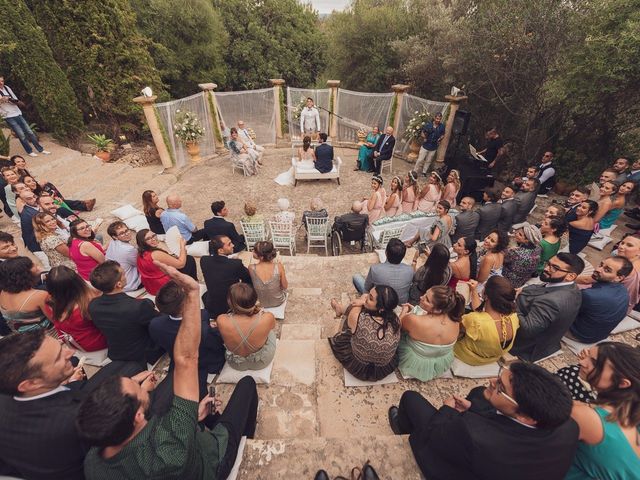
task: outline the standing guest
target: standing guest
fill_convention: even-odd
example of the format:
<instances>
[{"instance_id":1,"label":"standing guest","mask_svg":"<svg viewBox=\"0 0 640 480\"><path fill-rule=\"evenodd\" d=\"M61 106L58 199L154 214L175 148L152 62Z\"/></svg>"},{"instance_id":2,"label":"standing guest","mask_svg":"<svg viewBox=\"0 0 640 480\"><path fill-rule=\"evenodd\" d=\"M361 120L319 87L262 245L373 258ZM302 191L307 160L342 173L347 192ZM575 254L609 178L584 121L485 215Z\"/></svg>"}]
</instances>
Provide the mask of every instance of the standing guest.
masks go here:
<instances>
[{"instance_id":1,"label":"standing guest","mask_svg":"<svg viewBox=\"0 0 640 480\"><path fill-rule=\"evenodd\" d=\"M540 260L541 252L540 244L542 237L539 229L534 225L525 222L521 224L514 225L514 235L516 246L508 249L505 253L504 258L502 275L509 280L514 288L521 288L535 274Z\"/></svg>"},{"instance_id":2,"label":"standing guest","mask_svg":"<svg viewBox=\"0 0 640 480\"><path fill-rule=\"evenodd\" d=\"M161 235L165 235L165 230L160 219L161 215L164 211L159 205L160 198L155 191L147 190L142 193L142 199L143 211L148 223L150 230L154 233Z\"/></svg>"},{"instance_id":3,"label":"standing guest","mask_svg":"<svg viewBox=\"0 0 640 480\"><path fill-rule=\"evenodd\" d=\"M41 250L46 254L51 268L62 265L75 271L77 268L75 263L70 257L70 251L66 241L57 234L58 224L53 216L48 213L40 212L33 217L33 226L36 239L39 243Z\"/></svg>"},{"instance_id":4,"label":"standing guest","mask_svg":"<svg viewBox=\"0 0 640 480\"><path fill-rule=\"evenodd\" d=\"M36 239L32 220L40 210L36 195L30 190L22 190L19 198L23 200L25 205L22 211L19 213L22 236L25 246L28 249L32 252L40 252L41 248Z\"/></svg>"},{"instance_id":5,"label":"standing guest","mask_svg":"<svg viewBox=\"0 0 640 480\"><path fill-rule=\"evenodd\" d=\"M91 273L94 268L105 261L105 250L101 243L95 239L95 234L91 226L85 220L79 219L70 223L70 236L69 253L70 257L76 265L78 273L83 279L88 281Z\"/></svg>"},{"instance_id":6,"label":"standing guest","mask_svg":"<svg viewBox=\"0 0 640 480\"><path fill-rule=\"evenodd\" d=\"M301 223L306 229L307 222L307 218L328 218L328 211L324 208L322 200L318 197L314 197L311 202L310 206L310 210L304 210L302 217ZM291 212L287 212L288 206L283 210L281 208L282 219L285 220L284 213L293 213ZM293 217L292 222L295 217Z\"/></svg>"},{"instance_id":7,"label":"standing guest","mask_svg":"<svg viewBox=\"0 0 640 480\"><path fill-rule=\"evenodd\" d=\"M523 183L521 190L515 195L515 199L518 205L518 209L513 217L513 223L522 223L526 221L528 216L535 205L537 193L539 186L539 180L535 179L530 179Z\"/></svg>"},{"instance_id":8,"label":"standing guest","mask_svg":"<svg viewBox=\"0 0 640 480\"><path fill-rule=\"evenodd\" d=\"M375 146L380 136L380 132L378 126L373 126L372 131L367 134L364 144L360 146L358 153L357 161L355 171L361 170L367 172L371 171L373 167L371 163Z\"/></svg>"},{"instance_id":9,"label":"standing guest","mask_svg":"<svg viewBox=\"0 0 640 480\"><path fill-rule=\"evenodd\" d=\"M249 265L249 271L255 291L261 306L267 308L276 307L282 304L286 299L288 284L284 267L281 262L275 262L277 253L271 241L261 241L254 244L253 257L258 263Z\"/></svg>"},{"instance_id":10,"label":"standing guest","mask_svg":"<svg viewBox=\"0 0 640 480\"><path fill-rule=\"evenodd\" d=\"M88 309L90 318L94 324L102 333L106 339L108 348L108 358L113 360L145 362L153 364L165 352L156 348L149 335L148 328L150 322L157 314L153 302L148 299L135 299L123 292L127 281L123 270L115 261L107 261L95 268L91 275L91 285L103 294L90 301Z\"/></svg>"},{"instance_id":11,"label":"standing guest","mask_svg":"<svg viewBox=\"0 0 640 480\"><path fill-rule=\"evenodd\" d=\"M222 412L218 398L207 396L199 403L198 356L197 352L201 339L201 327L199 307L199 287L196 281L168 266L166 271L187 293L181 324L174 344L173 397L171 407L165 415L149 418L149 395L143 386L126 378L114 376L106 380L87 397L80 407L76 423L81 438L92 447L85 461L85 474L87 478L117 478L122 479L163 478L199 479L208 478L226 478L233 467L242 435L252 439L255 432L258 399L254 380L247 377L241 379L230 398L227 408ZM201 430L196 423L205 419L212 430ZM212 407L215 414L206 418Z\"/></svg>"},{"instance_id":12,"label":"standing guest","mask_svg":"<svg viewBox=\"0 0 640 480\"><path fill-rule=\"evenodd\" d=\"M291 206L289 200L285 198L279 198L277 202L278 212L274 216L274 221L281 223L288 223L292 224L295 220L295 213L289 210ZM322 204L318 197L317 201L320 201L320 205ZM313 204L316 199L312 200ZM302 223L306 225L306 221Z\"/></svg>"},{"instance_id":13,"label":"standing guest","mask_svg":"<svg viewBox=\"0 0 640 480\"><path fill-rule=\"evenodd\" d=\"M460 332L460 323L465 307L465 302L463 297L447 286L434 286L427 290L425 294L421 297L419 305L412 308L408 304L403 305L400 315L400 325L403 333L398 347L399 361L399 370L405 378L409 377L424 381L428 381L441 375L450 368L454 358L453 349Z\"/></svg>"},{"instance_id":14,"label":"standing guest","mask_svg":"<svg viewBox=\"0 0 640 480\"><path fill-rule=\"evenodd\" d=\"M174 256L159 247L159 242L156 234L147 229L143 229L136 233L136 242L138 249L138 254L136 262L137 270L140 276L141 283L149 294L155 295L163 285L169 281L169 277L154 262L160 262L173 267L197 280L197 270L194 258L186 254L186 244L183 237L180 240L180 251L178 256Z\"/></svg>"},{"instance_id":15,"label":"standing guest","mask_svg":"<svg viewBox=\"0 0 640 480\"><path fill-rule=\"evenodd\" d=\"M540 228L540 232L543 238L540 241L541 253L539 262L536 271L536 276L541 274L547 261L558 253L561 245L561 237L566 231L568 226L563 218L543 218Z\"/></svg>"},{"instance_id":16,"label":"standing guest","mask_svg":"<svg viewBox=\"0 0 640 480\"><path fill-rule=\"evenodd\" d=\"M93 352L106 349L107 345L106 339L92 321L89 312L89 303L100 294L92 288L73 270L65 266L56 266L51 269L47 276L47 290L49 297L46 303L45 312L52 321L56 329L61 336L67 335L72 338L72 344L85 352Z\"/></svg>"},{"instance_id":17,"label":"standing guest","mask_svg":"<svg viewBox=\"0 0 640 480\"><path fill-rule=\"evenodd\" d=\"M477 152L478 154L483 156L487 163L488 168L495 172L497 172L500 161L506 153L503 140L495 126L485 133L485 138L487 141L485 149Z\"/></svg>"},{"instance_id":18,"label":"standing guest","mask_svg":"<svg viewBox=\"0 0 640 480\"><path fill-rule=\"evenodd\" d=\"M457 198L459 191L460 193L461 185L460 175L458 170L452 169L449 173L447 177L447 181L443 193L443 199L448 201L453 209L457 206Z\"/></svg>"},{"instance_id":19,"label":"standing guest","mask_svg":"<svg viewBox=\"0 0 640 480\"><path fill-rule=\"evenodd\" d=\"M474 237L480 220L480 216L475 210L474 212L475 200L471 197L463 197L458 207L459 211L458 215L456 217L456 223L454 232L451 235L453 243L463 237Z\"/></svg>"},{"instance_id":20,"label":"standing guest","mask_svg":"<svg viewBox=\"0 0 640 480\"><path fill-rule=\"evenodd\" d=\"M571 415L579 427L579 445L572 465L565 479L574 480L589 478L631 479L637 478L640 467L640 446L638 442L640 423L640 350L624 344L605 342L590 349L588 356L594 367L590 377L597 381L596 388L598 395L591 405L575 402Z\"/></svg>"},{"instance_id":21,"label":"standing guest","mask_svg":"<svg viewBox=\"0 0 640 480\"><path fill-rule=\"evenodd\" d=\"M568 225L569 239L569 252L573 254L578 254L586 247L590 240L594 230L595 224L594 218L598 210L598 204L594 201L588 200L583 202L573 211L568 213L565 218Z\"/></svg>"},{"instance_id":22,"label":"standing guest","mask_svg":"<svg viewBox=\"0 0 640 480\"><path fill-rule=\"evenodd\" d=\"M556 181L556 171L553 165L554 154L550 151L546 151L543 155L540 165L538 167L538 172L536 177L541 184L537 193L539 195L546 195L554 188Z\"/></svg>"},{"instance_id":23,"label":"standing guest","mask_svg":"<svg viewBox=\"0 0 640 480\"><path fill-rule=\"evenodd\" d=\"M450 264L452 274L447 286L455 290L459 282L467 282L471 279L477 276L477 257L476 250L477 246L476 241L473 237L462 237L455 242L452 247L453 251L457 256L456 260Z\"/></svg>"},{"instance_id":24,"label":"standing guest","mask_svg":"<svg viewBox=\"0 0 640 480\"><path fill-rule=\"evenodd\" d=\"M436 208L437 220L429 227L421 228L416 234L414 238L406 242L406 246L411 246L420 239L429 248L437 243L441 243L448 248L452 246L450 234L455 228L455 220L449 215L450 205L448 201L444 200L440 200L437 204Z\"/></svg>"},{"instance_id":25,"label":"standing guest","mask_svg":"<svg viewBox=\"0 0 640 480\"><path fill-rule=\"evenodd\" d=\"M200 241L206 238L204 230L198 230L189 217L181 210L182 204L181 198L175 194L169 194L166 200L168 208L160 214L160 220L166 233L172 226L177 226L180 233L188 245L196 241Z\"/></svg>"},{"instance_id":26,"label":"standing guest","mask_svg":"<svg viewBox=\"0 0 640 480\"><path fill-rule=\"evenodd\" d=\"M441 198L443 186L440 176L434 171L430 173L427 184L421 189L415 200L414 206L414 210L418 210L427 213L433 212L437 203Z\"/></svg>"},{"instance_id":27,"label":"standing guest","mask_svg":"<svg viewBox=\"0 0 640 480\"><path fill-rule=\"evenodd\" d=\"M249 176L256 175L258 172L258 159L257 152L253 151L250 152L244 144L239 140L237 129L231 127L230 132L231 137L228 143L231 155L231 159L234 165L242 165L244 175Z\"/></svg>"},{"instance_id":28,"label":"standing guest","mask_svg":"<svg viewBox=\"0 0 640 480\"><path fill-rule=\"evenodd\" d=\"M515 302L516 298L516 291L506 278L495 276L489 279L486 283L484 304L477 291L477 281L469 280L471 295L471 305L474 311L462 317L462 324L464 328L464 335L456 344L453 349L455 356L466 364L473 365L483 365L496 362L513 347L519 325Z\"/></svg>"},{"instance_id":29,"label":"standing guest","mask_svg":"<svg viewBox=\"0 0 640 480\"><path fill-rule=\"evenodd\" d=\"M229 210L224 201L213 201L210 206L213 216L213 217L204 221L204 230L206 238L211 239L219 235L224 235L230 238L234 244L234 252L236 253L246 249L244 236L239 234L233 223L225 219L229 215Z\"/></svg>"},{"instance_id":30,"label":"standing guest","mask_svg":"<svg viewBox=\"0 0 640 480\"><path fill-rule=\"evenodd\" d=\"M414 210L416 195L417 179L417 175L414 171L409 171L406 175L404 181L402 192L402 213L410 213Z\"/></svg>"},{"instance_id":31,"label":"standing guest","mask_svg":"<svg viewBox=\"0 0 640 480\"><path fill-rule=\"evenodd\" d=\"M361 274L355 274L352 278L353 285L359 294L362 295L370 291L375 285L389 285L398 295L399 303L403 304L407 302L409 297L409 292L414 274L412 267L401 262L406 254L406 247L403 242L396 238L392 238L388 243L385 249L386 262L372 265L369 269L366 279Z\"/></svg>"},{"instance_id":32,"label":"standing guest","mask_svg":"<svg viewBox=\"0 0 640 480\"><path fill-rule=\"evenodd\" d=\"M442 113L438 112L435 115L433 120L425 123L422 127L421 136L425 139L420 149L413 171L420 175L426 176L429 169L436 155L438 147L445 134L445 127L442 121Z\"/></svg>"},{"instance_id":33,"label":"standing guest","mask_svg":"<svg viewBox=\"0 0 640 480\"><path fill-rule=\"evenodd\" d=\"M515 200L515 192L512 186L505 186L501 193L501 198L500 202L501 206L501 211L497 226L498 229L507 232L511 230L513 223L513 219L516 214L518 208L518 204Z\"/></svg>"},{"instance_id":34,"label":"standing guest","mask_svg":"<svg viewBox=\"0 0 640 480\"><path fill-rule=\"evenodd\" d=\"M598 209L596 214L594 217L594 222L599 223L610 211L614 210L613 203L613 196L617 193L619 186L614 182L604 182L600 187L600 197L598 201ZM613 220L615 220L621 211L617 212L613 211ZM610 222L610 218L607 218L606 223ZM609 225L613 223L612 220Z\"/></svg>"},{"instance_id":35,"label":"standing guest","mask_svg":"<svg viewBox=\"0 0 640 480\"><path fill-rule=\"evenodd\" d=\"M570 327L577 315L581 304L581 294L575 283L576 278L584 268L584 261L578 256L574 254L561 252L548 261L540 277L543 284L530 285L523 288L517 299L516 304L520 327L514 346L511 353L527 361L537 361L552 354L560 349L560 340Z\"/></svg>"},{"instance_id":36,"label":"standing guest","mask_svg":"<svg viewBox=\"0 0 640 480\"><path fill-rule=\"evenodd\" d=\"M447 285L451 277L450 254L448 248L441 244L435 244L432 249L426 251L427 257L426 262L419 268L415 272L409 292L409 298L408 302L412 305L417 305L422 297L430 287L436 286ZM420 250L417 250L412 263L414 270L417 266L417 261L420 254Z\"/></svg>"},{"instance_id":37,"label":"standing guest","mask_svg":"<svg viewBox=\"0 0 640 480\"><path fill-rule=\"evenodd\" d=\"M313 137L321 130L320 118L318 109L314 106L314 102L312 98L308 97L306 100L306 105L302 109L300 113L300 130L303 135L309 135Z\"/></svg>"},{"instance_id":38,"label":"standing guest","mask_svg":"<svg viewBox=\"0 0 640 480\"><path fill-rule=\"evenodd\" d=\"M43 148L38 141L38 139L23 116L20 107L24 108L25 104L19 100L11 88L6 85L4 81L4 77L0 75L0 114L22 145L28 155L34 157L39 156L33 151L32 144L39 153L46 155L51 153Z\"/></svg>"},{"instance_id":39,"label":"standing guest","mask_svg":"<svg viewBox=\"0 0 640 480\"><path fill-rule=\"evenodd\" d=\"M230 287L227 299L229 308L228 312L218 316L216 322L226 348L226 363L235 370L243 371L265 369L273 360L276 349L275 318L272 313L266 311L257 305L258 299L256 292L250 284L239 282Z\"/></svg>"},{"instance_id":40,"label":"standing guest","mask_svg":"<svg viewBox=\"0 0 640 480\"><path fill-rule=\"evenodd\" d=\"M398 305L398 297L393 288L385 285L377 285L347 306L343 308L334 298L330 303L335 312L337 317L342 317L342 324L339 333L329 339L329 344L336 358L349 373L358 379L365 381L378 381L392 373L398 365L397 349L400 339L400 323L394 310Z\"/></svg>"},{"instance_id":41,"label":"standing guest","mask_svg":"<svg viewBox=\"0 0 640 480\"><path fill-rule=\"evenodd\" d=\"M315 150L315 154L316 158L314 163L315 168L321 173L326 173L331 172L333 168L334 152L333 147L326 143L328 137L326 133L319 133L318 144Z\"/></svg>"},{"instance_id":42,"label":"standing guest","mask_svg":"<svg viewBox=\"0 0 640 480\"><path fill-rule=\"evenodd\" d=\"M105 256L106 259L115 261L123 268L127 282L124 288L125 292L137 290L141 288L141 281L140 274L137 267L138 252L136 248L130 243L132 238L132 232L123 221L115 221L108 226L107 232L112 239L107 248Z\"/></svg>"},{"instance_id":43,"label":"standing guest","mask_svg":"<svg viewBox=\"0 0 640 480\"><path fill-rule=\"evenodd\" d=\"M393 176L391 183L390 192L385 202L384 206L385 216L392 217L402 213L401 203L402 205L402 179L398 176Z\"/></svg>"},{"instance_id":44,"label":"standing guest","mask_svg":"<svg viewBox=\"0 0 640 480\"><path fill-rule=\"evenodd\" d=\"M380 136L374 148L373 156L374 170L376 174L380 175L381 173L382 162L390 160L393 154L393 151L395 147L395 137L393 136L394 130L392 126L387 126L385 130L385 134Z\"/></svg>"},{"instance_id":45,"label":"standing guest","mask_svg":"<svg viewBox=\"0 0 640 480\"><path fill-rule=\"evenodd\" d=\"M478 281L478 292L481 296L484 289L484 285L488 279L494 276L502 276L505 252L509 243L509 239L505 232L498 230L492 230L484 239L478 258L478 267L476 280Z\"/></svg>"},{"instance_id":46,"label":"standing guest","mask_svg":"<svg viewBox=\"0 0 640 480\"><path fill-rule=\"evenodd\" d=\"M571 325L566 336L577 340L582 343L589 344L594 344L605 339L626 316L629 302L629 295L622 282L633 272L633 264L624 257L617 256L607 258L601 261L599 266L593 271L592 278L595 282L588 288L581 290L582 300L580 309L575 320Z\"/></svg>"},{"instance_id":47,"label":"standing guest","mask_svg":"<svg viewBox=\"0 0 640 480\"><path fill-rule=\"evenodd\" d=\"M619 187L617 192L613 198L610 210L599 220L600 230L610 228L615 223L619 216L623 213L627 198L629 198L630 194L634 191L636 184L631 181L624 181Z\"/></svg>"},{"instance_id":48,"label":"standing guest","mask_svg":"<svg viewBox=\"0 0 640 480\"><path fill-rule=\"evenodd\" d=\"M253 223L264 224L264 218L262 214L257 214L257 206L256 202L252 201L246 201L243 210L245 214L240 220L244 223Z\"/></svg>"},{"instance_id":49,"label":"standing guest","mask_svg":"<svg viewBox=\"0 0 640 480\"><path fill-rule=\"evenodd\" d=\"M239 138L248 148L257 152L259 158L261 159L264 153L265 149L263 146L256 144L249 131L246 127L243 120L239 120L237 123L237 129Z\"/></svg>"},{"instance_id":50,"label":"standing guest","mask_svg":"<svg viewBox=\"0 0 640 480\"><path fill-rule=\"evenodd\" d=\"M364 208L364 213L368 213L369 224L372 224L382 216L386 200L386 192L382 185L383 185L383 180L381 176L376 174L373 177L371 181L371 194L369 198L364 197L362 200Z\"/></svg>"},{"instance_id":51,"label":"standing guest","mask_svg":"<svg viewBox=\"0 0 640 480\"><path fill-rule=\"evenodd\" d=\"M4 261L10 258L14 258L18 256L18 248L15 243L14 237L10 234L2 231L0 231L0 262Z\"/></svg>"},{"instance_id":52,"label":"standing guest","mask_svg":"<svg viewBox=\"0 0 640 480\"><path fill-rule=\"evenodd\" d=\"M211 255L200 258L200 265L206 286L208 291L203 295L203 300L206 310L210 313L210 318L214 320L220 315L228 311L227 296L230 286L238 282L252 284L251 276L241 260L228 258L234 251L234 246L230 238L224 235L217 235L212 238L210 242Z\"/></svg>"},{"instance_id":53,"label":"standing guest","mask_svg":"<svg viewBox=\"0 0 640 480\"><path fill-rule=\"evenodd\" d=\"M486 188L483 192L483 198L484 204L476 211L479 216L479 220L475 232L475 238L479 240L483 239L488 235L490 231L494 230L498 224L502 214L502 206L499 202L501 193L497 188L493 187L494 188Z\"/></svg>"},{"instance_id":54,"label":"standing guest","mask_svg":"<svg viewBox=\"0 0 640 480\"><path fill-rule=\"evenodd\" d=\"M416 391L407 391L403 394L398 407L392 406L389 410L390 425L395 434L410 434L409 441L416 460L424 476L430 479L517 479L521 480L562 479L571 465L578 443L578 427L570 418L572 403L570 394L556 376L539 366L523 362L516 362L500 369L497 378L490 379L488 387L475 387L466 398L451 396L438 410Z\"/></svg>"}]
</instances>

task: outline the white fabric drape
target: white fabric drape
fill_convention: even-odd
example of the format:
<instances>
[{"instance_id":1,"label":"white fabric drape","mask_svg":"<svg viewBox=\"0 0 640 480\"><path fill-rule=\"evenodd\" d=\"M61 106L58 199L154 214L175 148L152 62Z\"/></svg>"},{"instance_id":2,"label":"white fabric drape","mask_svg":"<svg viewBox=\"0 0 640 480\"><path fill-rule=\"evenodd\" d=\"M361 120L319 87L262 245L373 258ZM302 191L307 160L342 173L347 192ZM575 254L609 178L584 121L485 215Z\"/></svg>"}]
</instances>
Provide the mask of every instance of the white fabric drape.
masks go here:
<instances>
[{"instance_id":1,"label":"white fabric drape","mask_svg":"<svg viewBox=\"0 0 640 480\"><path fill-rule=\"evenodd\" d=\"M425 110L433 116L438 112L445 114L449 106L449 102L439 102L423 99L405 93L401 110L396 114L400 116L398 126L398 130L396 133L396 153L405 153L408 149L409 143L403 137L405 131L410 121L416 114Z\"/></svg>"},{"instance_id":2,"label":"white fabric drape","mask_svg":"<svg viewBox=\"0 0 640 480\"><path fill-rule=\"evenodd\" d=\"M384 131L387 124L394 93L367 93L351 91L343 89L338 89L337 112L342 118L338 118L338 140L357 143L357 133L358 129L362 128L367 131L371 130L373 126L379 127L380 131Z\"/></svg>"},{"instance_id":3,"label":"white fabric drape","mask_svg":"<svg viewBox=\"0 0 640 480\"><path fill-rule=\"evenodd\" d=\"M253 129L256 135L255 141L258 145L267 144L276 144L276 132L275 123L276 115L274 103L274 91L272 87L263 89L234 92L215 92L216 99L220 115L227 128L237 127L238 120L243 120L247 128Z\"/></svg>"},{"instance_id":4,"label":"white fabric drape","mask_svg":"<svg viewBox=\"0 0 640 480\"><path fill-rule=\"evenodd\" d=\"M327 133L329 114L326 110L329 110L329 105L330 89L304 89L287 87L287 119L289 126L289 132L292 140L301 140L301 135L299 119L294 119L293 113L302 98L306 99L308 97L312 98L319 111L321 127L321 131Z\"/></svg>"}]
</instances>

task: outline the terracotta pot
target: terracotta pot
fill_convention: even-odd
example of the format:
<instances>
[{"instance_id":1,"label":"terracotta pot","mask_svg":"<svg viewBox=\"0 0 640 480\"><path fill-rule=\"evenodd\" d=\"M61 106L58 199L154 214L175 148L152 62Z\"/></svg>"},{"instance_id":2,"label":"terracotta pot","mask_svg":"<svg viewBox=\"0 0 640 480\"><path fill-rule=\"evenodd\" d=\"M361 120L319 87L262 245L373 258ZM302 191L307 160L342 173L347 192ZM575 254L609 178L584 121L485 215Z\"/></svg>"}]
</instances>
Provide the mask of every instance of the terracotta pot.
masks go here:
<instances>
[{"instance_id":1,"label":"terracotta pot","mask_svg":"<svg viewBox=\"0 0 640 480\"><path fill-rule=\"evenodd\" d=\"M192 163L198 163L202 161L202 159L200 156L200 148L198 142L186 142L186 149L191 158Z\"/></svg>"},{"instance_id":2,"label":"terracotta pot","mask_svg":"<svg viewBox=\"0 0 640 480\"><path fill-rule=\"evenodd\" d=\"M99 158L105 163L109 162L111 156L110 152L106 151L97 151L95 154L95 156Z\"/></svg>"},{"instance_id":3,"label":"terracotta pot","mask_svg":"<svg viewBox=\"0 0 640 480\"><path fill-rule=\"evenodd\" d=\"M409 147L409 152L407 155L407 160L414 162L417 160L421 145L418 141L414 139L410 142Z\"/></svg>"}]
</instances>

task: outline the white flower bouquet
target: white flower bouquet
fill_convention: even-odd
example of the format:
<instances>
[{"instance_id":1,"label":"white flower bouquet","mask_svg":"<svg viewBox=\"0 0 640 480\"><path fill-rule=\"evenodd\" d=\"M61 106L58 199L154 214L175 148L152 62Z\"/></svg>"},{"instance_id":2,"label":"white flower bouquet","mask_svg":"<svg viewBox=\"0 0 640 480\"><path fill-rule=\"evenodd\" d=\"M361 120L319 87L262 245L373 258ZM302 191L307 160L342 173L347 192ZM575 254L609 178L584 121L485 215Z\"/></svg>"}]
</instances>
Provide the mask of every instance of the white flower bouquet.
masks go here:
<instances>
[{"instance_id":1,"label":"white flower bouquet","mask_svg":"<svg viewBox=\"0 0 640 480\"><path fill-rule=\"evenodd\" d=\"M202 126L199 120L193 112L182 112L179 110L176 111L176 121L174 125L174 133L177 138L184 143L198 142L203 135L204 137L205 130Z\"/></svg>"}]
</instances>

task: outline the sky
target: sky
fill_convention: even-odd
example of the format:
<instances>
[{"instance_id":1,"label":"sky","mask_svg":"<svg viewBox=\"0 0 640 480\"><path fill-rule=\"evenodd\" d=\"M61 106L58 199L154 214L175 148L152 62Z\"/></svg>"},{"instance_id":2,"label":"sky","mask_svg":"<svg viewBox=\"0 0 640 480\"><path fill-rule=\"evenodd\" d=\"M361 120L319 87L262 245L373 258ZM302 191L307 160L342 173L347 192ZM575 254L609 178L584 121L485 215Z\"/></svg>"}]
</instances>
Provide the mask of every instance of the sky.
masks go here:
<instances>
[{"instance_id":1,"label":"sky","mask_svg":"<svg viewBox=\"0 0 640 480\"><path fill-rule=\"evenodd\" d=\"M324 14L331 13L332 10L343 10L350 2L350 0L311 0L310 2L313 6L319 13Z\"/></svg>"}]
</instances>

